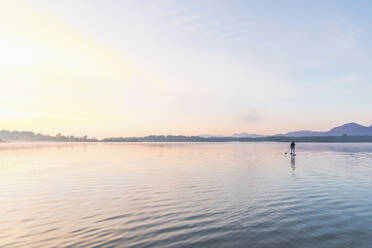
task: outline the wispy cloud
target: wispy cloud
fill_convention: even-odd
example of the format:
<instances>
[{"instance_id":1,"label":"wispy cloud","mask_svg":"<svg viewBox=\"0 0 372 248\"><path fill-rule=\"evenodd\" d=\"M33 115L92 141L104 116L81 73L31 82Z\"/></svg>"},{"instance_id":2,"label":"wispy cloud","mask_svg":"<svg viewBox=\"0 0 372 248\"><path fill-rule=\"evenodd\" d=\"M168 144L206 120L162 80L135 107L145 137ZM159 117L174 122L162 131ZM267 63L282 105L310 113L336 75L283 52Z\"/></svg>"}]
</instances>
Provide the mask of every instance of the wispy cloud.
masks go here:
<instances>
[{"instance_id":1,"label":"wispy cloud","mask_svg":"<svg viewBox=\"0 0 372 248\"><path fill-rule=\"evenodd\" d=\"M312 1L304 2L246 1L184 0L134 1L59 1L33 0L19 4L9 1L0 8L0 65L0 87L5 93L0 99L0 118L15 120L1 125L8 127L35 127L58 130L66 126L66 132L74 132L83 129L89 134L100 132L109 135L139 135L174 130L187 134L193 132L231 133L248 125L250 130L261 133L290 125L294 129L307 129L309 117L315 123L328 123L338 118L351 117L354 112L372 122L367 106L371 106L371 39L370 30L372 20L369 14L371 6L363 3L357 5L348 3L337 5L333 3ZM214 129L210 131L212 119Z\"/></svg>"},{"instance_id":2,"label":"wispy cloud","mask_svg":"<svg viewBox=\"0 0 372 248\"><path fill-rule=\"evenodd\" d=\"M260 122L264 119L262 119L262 115L258 113L258 111L252 109L252 110L246 112L246 113L238 115L238 120L247 123L255 123Z\"/></svg>"}]
</instances>

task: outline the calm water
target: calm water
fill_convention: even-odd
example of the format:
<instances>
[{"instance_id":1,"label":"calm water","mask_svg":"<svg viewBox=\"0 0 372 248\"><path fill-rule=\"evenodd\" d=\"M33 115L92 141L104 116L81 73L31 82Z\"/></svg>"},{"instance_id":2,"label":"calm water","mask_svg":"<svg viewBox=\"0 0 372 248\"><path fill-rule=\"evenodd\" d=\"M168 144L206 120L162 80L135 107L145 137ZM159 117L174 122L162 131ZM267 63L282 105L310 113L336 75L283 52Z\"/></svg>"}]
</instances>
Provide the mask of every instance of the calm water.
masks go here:
<instances>
[{"instance_id":1,"label":"calm water","mask_svg":"<svg viewBox=\"0 0 372 248\"><path fill-rule=\"evenodd\" d=\"M295 160L285 155L288 144L272 143L102 143L93 144L69 143L41 143L37 144L0 144L0 247L225 247L372 247L372 144L297 144L297 156Z\"/></svg>"}]
</instances>

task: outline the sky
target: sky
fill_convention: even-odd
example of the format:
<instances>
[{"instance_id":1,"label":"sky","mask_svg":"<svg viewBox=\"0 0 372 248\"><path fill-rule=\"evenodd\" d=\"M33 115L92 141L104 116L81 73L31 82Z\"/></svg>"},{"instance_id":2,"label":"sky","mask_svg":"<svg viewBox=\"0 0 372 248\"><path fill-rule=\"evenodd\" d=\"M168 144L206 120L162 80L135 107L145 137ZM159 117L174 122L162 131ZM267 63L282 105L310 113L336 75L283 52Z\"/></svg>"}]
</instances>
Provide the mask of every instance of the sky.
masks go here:
<instances>
[{"instance_id":1,"label":"sky","mask_svg":"<svg viewBox=\"0 0 372 248\"><path fill-rule=\"evenodd\" d=\"M91 137L140 136L153 134L196 135L206 134L229 135L238 132L274 134L307 129L323 131L348 122L357 122L364 125L372 125L371 105L372 101L372 3L368 1L308 1L188 0L109 0L105 1L81 0L50 1L44 0L14 1L0 0L0 129L17 130L29 130L48 134L87 135Z\"/></svg>"}]
</instances>

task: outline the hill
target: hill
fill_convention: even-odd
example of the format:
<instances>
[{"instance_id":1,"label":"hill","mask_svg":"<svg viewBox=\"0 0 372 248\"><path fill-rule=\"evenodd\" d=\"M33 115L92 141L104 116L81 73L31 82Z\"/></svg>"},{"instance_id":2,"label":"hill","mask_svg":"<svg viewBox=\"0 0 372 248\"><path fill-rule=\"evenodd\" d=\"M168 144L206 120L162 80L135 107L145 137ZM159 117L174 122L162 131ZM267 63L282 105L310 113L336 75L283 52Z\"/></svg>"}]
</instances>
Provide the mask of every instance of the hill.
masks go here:
<instances>
[{"instance_id":1,"label":"hill","mask_svg":"<svg viewBox=\"0 0 372 248\"><path fill-rule=\"evenodd\" d=\"M291 132L284 134L280 134L276 136L286 136L297 137L318 136L341 136L345 135L352 136L372 136L372 126L367 127L353 122L349 123L336 127L324 132L307 130L303 130L299 131Z\"/></svg>"}]
</instances>

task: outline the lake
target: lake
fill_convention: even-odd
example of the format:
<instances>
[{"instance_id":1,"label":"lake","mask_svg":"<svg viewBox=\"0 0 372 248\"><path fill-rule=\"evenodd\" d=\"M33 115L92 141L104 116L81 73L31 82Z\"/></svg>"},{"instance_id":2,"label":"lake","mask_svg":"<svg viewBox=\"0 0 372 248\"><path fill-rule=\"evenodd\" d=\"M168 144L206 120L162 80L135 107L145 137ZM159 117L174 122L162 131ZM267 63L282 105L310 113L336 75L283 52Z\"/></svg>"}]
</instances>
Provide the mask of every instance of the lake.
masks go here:
<instances>
[{"instance_id":1,"label":"lake","mask_svg":"<svg viewBox=\"0 0 372 248\"><path fill-rule=\"evenodd\" d=\"M325 144L297 143L297 155L295 159L285 154L290 144L278 143L0 143L0 247L211 247L372 247L372 144Z\"/></svg>"}]
</instances>

